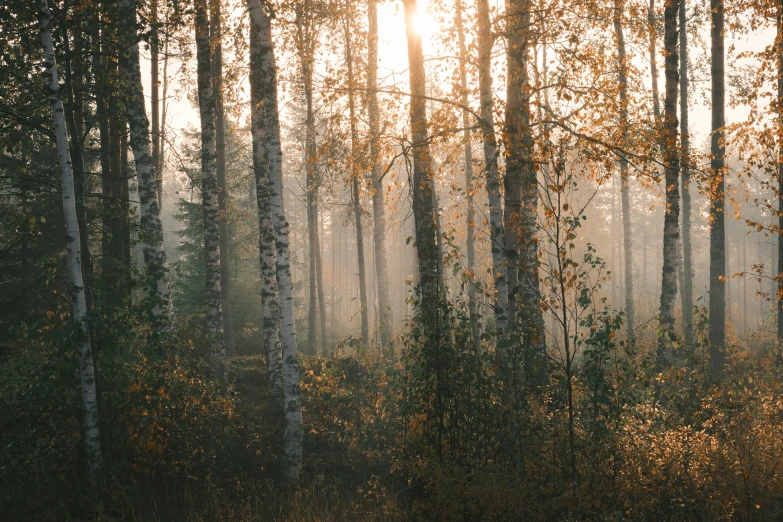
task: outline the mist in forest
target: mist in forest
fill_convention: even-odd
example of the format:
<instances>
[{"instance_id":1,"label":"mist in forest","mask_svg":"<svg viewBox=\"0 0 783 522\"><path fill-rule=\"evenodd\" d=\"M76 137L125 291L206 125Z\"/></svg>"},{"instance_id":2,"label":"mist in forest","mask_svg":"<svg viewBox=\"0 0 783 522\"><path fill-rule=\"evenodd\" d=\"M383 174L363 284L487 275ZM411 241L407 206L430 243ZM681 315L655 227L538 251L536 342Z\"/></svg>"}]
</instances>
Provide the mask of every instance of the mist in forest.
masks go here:
<instances>
[{"instance_id":1,"label":"mist in forest","mask_svg":"<svg viewBox=\"0 0 783 522\"><path fill-rule=\"evenodd\" d=\"M470 0L189 0L9 1L0 6L0 328L0 520L194 521L203 520L778 520L782 518L783 394L783 6L774 2Z\"/></svg>"}]
</instances>

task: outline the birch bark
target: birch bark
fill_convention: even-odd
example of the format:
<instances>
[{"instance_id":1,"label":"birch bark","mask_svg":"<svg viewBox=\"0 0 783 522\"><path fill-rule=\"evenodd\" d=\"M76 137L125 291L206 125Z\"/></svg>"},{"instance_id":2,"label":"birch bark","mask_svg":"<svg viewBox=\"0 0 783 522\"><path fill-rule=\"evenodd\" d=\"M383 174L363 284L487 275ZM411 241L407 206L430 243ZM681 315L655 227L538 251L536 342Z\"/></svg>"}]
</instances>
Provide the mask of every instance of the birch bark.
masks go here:
<instances>
[{"instance_id":1,"label":"birch bark","mask_svg":"<svg viewBox=\"0 0 783 522\"><path fill-rule=\"evenodd\" d=\"M58 158L61 175L63 206L67 238L68 264L74 323L77 334L76 339L82 395L84 434L84 441L91 471L96 473L101 470L102 460L98 419L97 395L93 359L89 331L87 325L87 308L82 273L80 245L80 234L75 202L76 198L73 173L68 145L68 139L50 25L51 20L47 0L41 0L39 7L40 36L44 52L44 65L49 78L50 101L52 105Z\"/></svg>"},{"instance_id":2,"label":"birch bark","mask_svg":"<svg viewBox=\"0 0 783 522\"><path fill-rule=\"evenodd\" d=\"M276 246L276 274L280 303L280 335L282 347L283 367L282 376L286 427L284 435L284 453L283 472L288 481L294 483L298 480L302 457L302 420L293 297L293 287L290 269L289 228L283 206L282 165L282 153L277 94L277 75L270 20L262 8L259 0L247 0L251 19L258 29L261 66L265 80L263 103L266 139L263 145L269 171L270 202Z\"/></svg>"},{"instance_id":3,"label":"birch bark","mask_svg":"<svg viewBox=\"0 0 783 522\"><path fill-rule=\"evenodd\" d=\"M133 151L138 185L140 220L140 240L147 272L145 282L149 313L155 338L173 331L173 310L163 240L163 233L159 207L157 199L155 166L151 155L149 125L145 107L139 62L138 37L135 0L118 0L120 41L119 62L125 88L124 107L130 130L130 146Z\"/></svg>"},{"instance_id":4,"label":"birch bark","mask_svg":"<svg viewBox=\"0 0 783 522\"><path fill-rule=\"evenodd\" d=\"M505 237L498 165L499 152L494 124L494 107L492 89L491 58L493 43L492 29L490 20L488 0L477 0L478 28L478 69L479 75L481 128L482 134L488 198L490 213L490 232L494 287L495 291L493 304L496 328L497 340L505 339L508 321L508 292L507 269L505 259ZM498 347L499 352L506 350L502 342ZM501 357L506 357L505 353L501 353Z\"/></svg>"},{"instance_id":5,"label":"birch bark","mask_svg":"<svg viewBox=\"0 0 783 522\"><path fill-rule=\"evenodd\" d=\"M258 26L251 22L250 29L250 58L251 124L253 147L253 163L256 187L255 193L258 211L260 266L264 345L267 361L268 384L274 401L281 402L283 398L282 377L282 356L280 336L280 307L276 274L275 234L272 221L269 170L268 162L269 158L267 141L264 105L265 85L266 80L262 70L262 61Z\"/></svg>"},{"instance_id":6,"label":"birch bark","mask_svg":"<svg viewBox=\"0 0 783 522\"><path fill-rule=\"evenodd\" d=\"M206 0L195 0L195 29L197 52L198 97L201 126L202 201L204 217L205 289L206 330L211 346L210 356L212 364L221 372L225 362L225 348L223 342L223 323L220 282L220 234L218 213L215 123L215 105L213 95L211 57L211 48L208 13Z\"/></svg>"},{"instance_id":7,"label":"birch bark","mask_svg":"<svg viewBox=\"0 0 783 522\"><path fill-rule=\"evenodd\" d=\"M533 158L534 141L530 128L530 86L528 70L529 51L531 36L531 4L529 0L508 0L507 56L508 64L506 118L504 137L506 144L505 207L505 221L506 255L508 263L509 307L509 325L512 331L519 325L522 339L522 356L525 367L525 379L530 384L543 382L546 369L545 333L541 309L538 271L537 218L538 191L536 170Z\"/></svg>"},{"instance_id":8,"label":"birch bark","mask_svg":"<svg viewBox=\"0 0 783 522\"><path fill-rule=\"evenodd\" d=\"M225 122L223 96L223 74L221 0L210 0L210 34L212 43L211 70L215 115L216 169L219 231L220 271L220 285L225 347L229 356L234 354L233 322L231 302L230 257L230 236L228 215L229 211L228 207L229 197L226 178L225 134Z\"/></svg>"}]
</instances>

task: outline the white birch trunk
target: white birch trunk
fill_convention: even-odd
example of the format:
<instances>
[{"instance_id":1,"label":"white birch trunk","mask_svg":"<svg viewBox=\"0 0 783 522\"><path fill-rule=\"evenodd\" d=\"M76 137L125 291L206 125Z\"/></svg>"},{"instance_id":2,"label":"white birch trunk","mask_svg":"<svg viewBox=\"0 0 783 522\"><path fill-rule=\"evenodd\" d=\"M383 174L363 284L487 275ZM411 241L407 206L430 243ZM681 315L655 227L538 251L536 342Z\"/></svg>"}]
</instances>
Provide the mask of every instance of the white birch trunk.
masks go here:
<instances>
[{"instance_id":1,"label":"white birch trunk","mask_svg":"<svg viewBox=\"0 0 783 522\"><path fill-rule=\"evenodd\" d=\"M84 431L84 439L91 472L99 472L102 464L98 419L97 396L92 352L89 331L87 325L87 310L81 263L80 231L77 217L74 181L62 102L60 96L60 88L50 26L50 18L47 0L41 0L39 17L41 41L44 49L45 67L50 79L50 99L53 111L58 157L61 174L64 219L66 227L69 276L72 301L72 313L77 333L76 339L82 394Z\"/></svg>"},{"instance_id":2,"label":"white birch trunk","mask_svg":"<svg viewBox=\"0 0 783 522\"><path fill-rule=\"evenodd\" d=\"M248 0L249 12L259 31L261 63L266 82L264 101L261 105L265 111L266 129L265 154L268 159L270 186L270 199L275 237L277 278L280 304L282 354L283 358L283 373L282 377L286 426L284 437L284 453L283 472L289 482L297 482L301 467L302 451L302 412L301 408L293 295L293 287L290 268L289 227L284 211L282 177L282 154L277 97L276 66L272 38L270 19L262 9L259 0Z\"/></svg>"},{"instance_id":3,"label":"white birch trunk","mask_svg":"<svg viewBox=\"0 0 783 522\"><path fill-rule=\"evenodd\" d=\"M493 39L489 11L488 0L478 0L478 65L480 92L480 111L488 197L490 212L490 229L491 247L495 293L493 300L497 339L503 339L506 334L508 319L508 286L505 253L505 236L498 164L499 151L494 126L494 112L492 92L491 58ZM501 346L501 352L505 349Z\"/></svg>"},{"instance_id":4,"label":"white birch trunk","mask_svg":"<svg viewBox=\"0 0 783 522\"><path fill-rule=\"evenodd\" d=\"M134 0L118 0L121 49L119 53L121 74L124 80L125 94L125 109L130 131L130 142L136 169L139 199L140 229L140 241L147 271L146 278L146 297L150 302L150 317L156 335L173 332L173 313L165 251L163 245L163 234L157 195L155 167L151 153L150 128L145 106L139 61L138 38L136 20L136 4Z\"/></svg>"},{"instance_id":5,"label":"white birch trunk","mask_svg":"<svg viewBox=\"0 0 783 522\"><path fill-rule=\"evenodd\" d=\"M263 105L264 85L264 77L262 72L258 29L255 24L251 24L250 33L251 126L253 146L253 162L256 184L256 197L258 210L260 266L263 324L262 330L267 361L268 382L273 402L281 402L283 397L282 378L282 357L280 335L280 308L276 274L275 238L272 220L267 140Z\"/></svg>"},{"instance_id":6,"label":"white birch trunk","mask_svg":"<svg viewBox=\"0 0 783 522\"><path fill-rule=\"evenodd\" d=\"M220 235L218 196L216 138L215 133L215 103L213 95L209 21L206 0L197 0L195 5L196 11L195 25L197 52L198 100L201 123L202 202L204 217L205 285L206 332L209 338L211 363L215 369L221 372L225 364L225 347L223 343L223 322L221 298Z\"/></svg>"}]
</instances>

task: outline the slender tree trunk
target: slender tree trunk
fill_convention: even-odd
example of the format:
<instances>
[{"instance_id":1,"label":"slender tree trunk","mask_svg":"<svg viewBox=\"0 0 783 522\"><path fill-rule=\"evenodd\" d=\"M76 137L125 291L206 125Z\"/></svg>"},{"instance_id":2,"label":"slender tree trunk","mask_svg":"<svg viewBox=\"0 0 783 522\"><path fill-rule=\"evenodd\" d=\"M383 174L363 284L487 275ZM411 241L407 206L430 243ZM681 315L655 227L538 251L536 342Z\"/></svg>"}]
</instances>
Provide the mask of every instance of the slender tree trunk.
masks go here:
<instances>
[{"instance_id":1,"label":"slender tree trunk","mask_svg":"<svg viewBox=\"0 0 783 522\"><path fill-rule=\"evenodd\" d=\"M476 353L480 351L480 342L481 328L476 296L476 286L473 280L476 274L475 261L474 230L475 213L473 193L472 153L470 123L470 113L463 108L462 114L464 150L465 176L465 182L467 202L467 227L466 231L467 269L470 280L468 285L469 308L473 346ZM462 0L456 0L455 13L455 23L457 31L459 50L460 101L463 106L468 107L468 93L466 63L469 57L466 50L462 14Z\"/></svg>"},{"instance_id":2,"label":"slender tree trunk","mask_svg":"<svg viewBox=\"0 0 783 522\"><path fill-rule=\"evenodd\" d=\"M346 16L343 22L345 30L345 44L346 62L349 86L348 90L351 142L351 185L352 201L356 231L358 259L362 336L362 341L368 346L370 345L369 322L369 311L367 293L363 240L361 195L359 188L359 179L362 175L361 161L359 157L360 153L360 146L358 134L355 104L353 60L350 24L350 16ZM346 7L346 15L351 11Z\"/></svg>"},{"instance_id":3,"label":"slender tree trunk","mask_svg":"<svg viewBox=\"0 0 783 522\"><path fill-rule=\"evenodd\" d=\"M159 172L159 177L161 180L161 210L162 208L162 181L164 177L165 167L166 126L167 108L168 80L169 37L168 31L169 23L169 16L167 11L165 22L166 34L164 48L163 73L162 102L162 115L160 125L160 136L159 140L160 144L158 163L156 166L156 172Z\"/></svg>"},{"instance_id":4,"label":"slender tree trunk","mask_svg":"<svg viewBox=\"0 0 783 522\"><path fill-rule=\"evenodd\" d=\"M778 68L777 95L778 127L778 161L777 170L778 192L778 237L777 248L778 252L777 273L777 315L777 331L778 339L783 339L783 234L780 233L783 229L783 5L781 5L777 17L777 33L776 37Z\"/></svg>"},{"instance_id":5,"label":"slender tree trunk","mask_svg":"<svg viewBox=\"0 0 783 522\"><path fill-rule=\"evenodd\" d=\"M259 225L260 272L263 315L263 335L267 364L268 383L272 400L279 403L283 399L282 376L282 356L280 336L280 307L276 277L276 268L275 235L271 210L271 196L268 143L264 106L263 104L267 86L262 69L263 59L261 52L259 37L259 30L256 24L250 23L250 62L251 118L253 145L253 164L256 182L256 195Z\"/></svg>"},{"instance_id":6,"label":"slender tree trunk","mask_svg":"<svg viewBox=\"0 0 783 522\"><path fill-rule=\"evenodd\" d=\"M307 56L300 56L306 102L306 126L305 151L306 185L308 243L309 259L309 287L308 326L308 348L313 353L319 352L317 330L317 250L318 246L317 237L317 192L315 167L316 143L316 136L313 106L312 77L312 64Z\"/></svg>"},{"instance_id":7,"label":"slender tree trunk","mask_svg":"<svg viewBox=\"0 0 783 522\"><path fill-rule=\"evenodd\" d=\"M223 341L223 322L220 279L221 272L220 255L220 238L215 128L215 100L213 96L210 35L207 0L195 0L195 27L197 51L198 96L201 125L202 198L204 217L205 282L206 288L205 295L206 329L211 346L211 362L221 372L225 362L225 347Z\"/></svg>"},{"instance_id":8,"label":"slender tree trunk","mask_svg":"<svg viewBox=\"0 0 783 522\"><path fill-rule=\"evenodd\" d=\"M722 377L725 360L724 349L725 345L726 301L725 297L727 272L726 265L726 245L724 195L725 187L724 181L725 155L724 132L725 121L724 32L724 9L723 0L711 0L711 53L712 107L711 163L712 177L710 188L710 252L709 315L710 371L712 378L717 380Z\"/></svg>"},{"instance_id":9,"label":"slender tree trunk","mask_svg":"<svg viewBox=\"0 0 783 522\"><path fill-rule=\"evenodd\" d=\"M531 22L530 10L532 6L529 0L508 0L508 51L507 56L508 64L505 139L506 143L505 216L506 255L508 264L509 300L509 322L512 329L518 324L521 328L523 359L527 384L540 384L544 382L546 373L546 356L545 331L541 309L538 271L537 216L538 183L533 157L534 140L530 128L530 104L528 68Z\"/></svg>"},{"instance_id":10,"label":"slender tree trunk","mask_svg":"<svg viewBox=\"0 0 783 522\"><path fill-rule=\"evenodd\" d=\"M428 139L428 127L426 103L426 80L421 35L415 30L415 18L417 11L417 0L403 0L406 31L411 93L410 106L411 138L413 157L413 207L416 247L419 274L420 302L418 310L424 325L425 332L430 333L436 332L436 323L439 312L439 265L434 224L436 215L433 206L434 182L432 168L432 159Z\"/></svg>"},{"instance_id":11,"label":"slender tree trunk","mask_svg":"<svg viewBox=\"0 0 783 522\"><path fill-rule=\"evenodd\" d=\"M138 184L140 216L140 239L147 271L146 282L150 316L154 336L173 331L173 314L165 251L163 245L163 233L159 207L157 202L155 166L150 153L150 143L149 124L145 108L139 63L138 38L135 0L118 0L120 37L121 47L119 51L120 67L126 91L125 104L126 117L130 127L130 145L133 150Z\"/></svg>"},{"instance_id":12,"label":"slender tree trunk","mask_svg":"<svg viewBox=\"0 0 783 522\"><path fill-rule=\"evenodd\" d=\"M50 100L52 105L59 164L61 175L63 206L67 238L69 276L72 301L72 315L77 333L75 341L78 354L82 396L85 447L91 472L100 472L102 466L96 384L89 330L87 326L88 311L82 274L82 257L80 251L80 234L75 202L76 198L73 173L68 146L68 140L50 26L51 18L46 0L41 0L39 7L40 36L44 51L45 68L49 78Z\"/></svg>"},{"instance_id":13,"label":"slender tree trunk","mask_svg":"<svg viewBox=\"0 0 783 522\"><path fill-rule=\"evenodd\" d=\"M151 92L151 119L152 161L156 168L156 192L158 200L158 205L162 214L162 174L158 167L160 163L161 134L160 115L160 106L159 91L160 87L159 74L159 54L158 15L158 0L150 0L150 70Z\"/></svg>"},{"instance_id":14,"label":"slender tree trunk","mask_svg":"<svg viewBox=\"0 0 783 522\"><path fill-rule=\"evenodd\" d=\"M331 290L330 301L330 321L331 325L330 333L331 335L329 340L330 346L330 352L334 354L338 337L336 333L337 325L335 311L337 286L336 285L336 272L337 262L336 258L337 248L337 237L338 227L333 205L330 211L331 225L331 242L330 259L331 263L330 286Z\"/></svg>"},{"instance_id":15,"label":"slender tree trunk","mask_svg":"<svg viewBox=\"0 0 783 522\"><path fill-rule=\"evenodd\" d=\"M260 0L248 0L250 15L259 32L261 67L266 81L263 102L260 106L264 108L266 139L264 143L264 153L269 168L270 188L270 200L276 248L276 277L278 285L281 318L280 335L282 346L283 368L282 376L286 425L284 436L284 451L283 472L289 482L294 483L298 480L302 457L302 419L294 312L293 287L290 270L289 227L283 207L282 154L277 96L277 70L274 54L270 19L262 9Z\"/></svg>"},{"instance_id":16,"label":"slender tree trunk","mask_svg":"<svg viewBox=\"0 0 783 522\"><path fill-rule=\"evenodd\" d=\"M106 29L101 30L101 22L100 7L95 7L94 12L94 19L93 23L98 45L93 47L92 63L95 83L94 92L99 133L101 177L101 185L103 202L102 225L102 275L108 286L110 279L112 284L116 284L116 277L108 277L116 267L112 267L114 260L114 253L112 249L112 221L115 205L112 193L112 164L108 99L109 95L110 73L107 66L108 47L107 43L108 37ZM107 297L111 294L107 287Z\"/></svg>"},{"instance_id":17,"label":"slender tree trunk","mask_svg":"<svg viewBox=\"0 0 783 522\"><path fill-rule=\"evenodd\" d=\"M231 303L230 272L230 240L228 220L228 203L229 197L226 179L225 125L222 78L223 74L222 43L221 0L210 0L211 11L210 30L212 45L211 67L212 83L215 113L215 132L217 188L220 262L220 285L225 347L228 355L234 355L233 323Z\"/></svg>"},{"instance_id":18,"label":"slender tree trunk","mask_svg":"<svg viewBox=\"0 0 783 522\"><path fill-rule=\"evenodd\" d=\"M624 257L626 323L627 327L627 338L629 343L635 343L634 325L635 321L634 294L633 261L633 249L631 229L630 204L628 168L628 161L624 154L620 158L620 172ZM622 133L622 150L626 150L629 144L628 102L627 83L627 70L625 41L622 23L624 4L623 0L615 0L615 7L614 28L617 41L618 51L620 95L620 125Z\"/></svg>"},{"instance_id":19,"label":"slender tree trunk","mask_svg":"<svg viewBox=\"0 0 783 522\"><path fill-rule=\"evenodd\" d=\"M324 233L323 224L323 218L317 209L316 214L318 230L316 237L316 272L318 296L318 301L321 339L319 345L319 354L324 354L324 346L328 339L326 323L325 307L324 280L323 276L322 255L323 251L321 243L321 239ZM317 203L315 208L318 209Z\"/></svg>"},{"instance_id":20,"label":"slender tree trunk","mask_svg":"<svg viewBox=\"0 0 783 522\"><path fill-rule=\"evenodd\" d=\"M665 28L664 41L666 58L665 63L665 93L663 131L662 142L664 146L663 155L665 170L665 182L666 204L664 221L663 254L660 312L660 330L658 342L659 365L665 363L674 337L674 305L677 288L677 245L679 238L679 172L677 138L677 128L678 124L676 108L677 102L678 77L677 22L679 0L668 0L665 9Z\"/></svg>"},{"instance_id":21,"label":"slender tree trunk","mask_svg":"<svg viewBox=\"0 0 783 522\"><path fill-rule=\"evenodd\" d=\"M657 56L656 42L657 38L657 32L655 16L655 0L649 0L649 4L647 14L648 19L649 41L650 64L652 85L653 111L656 124L660 119L661 114L660 111L658 82Z\"/></svg>"},{"instance_id":22,"label":"slender tree trunk","mask_svg":"<svg viewBox=\"0 0 783 522\"><path fill-rule=\"evenodd\" d=\"M487 189L490 212L490 234L493 275L495 294L493 300L496 334L498 340L505 339L508 323L509 296L507 276L505 237L498 165L499 152L494 125L494 108L492 88L491 59L493 44L494 43L490 18L488 0L477 0L478 33L478 65L480 96L480 113ZM506 343L498 343L499 356L504 360L508 358Z\"/></svg>"},{"instance_id":23,"label":"slender tree trunk","mask_svg":"<svg viewBox=\"0 0 783 522\"><path fill-rule=\"evenodd\" d=\"M367 84L368 118L370 141L371 170L373 213L373 233L376 275L378 283L379 328L380 332L381 350L386 351L392 349L393 335L392 325L393 321L385 244L386 236L385 197L381 166L382 162L380 140L380 113L378 104L377 85L378 37L377 0L368 0L368 17L369 29L368 33Z\"/></svg>"},{"instance_id":24,"label":"slender tree trunk","mask_svg":"<svg viewBox=\"0 0 783 522\"><path fill-rule=\"evenodd\" d=\"M683 271L682 286L680 294L683 318L684 339L686 348L694 347L693 320L693 269L691 235L691 204L690 181L688 99L689 93L687 20L685 0L680 0L679 15L680 107L681 159L682 227L682 247Z\"/></svg>"},{"instance_id":25,"label":"slender tree trunk","mask_svg":"<svg viewBox=\"0 0 783 522\"><path fill-rule=\"evenodd\" d=\"M65 63L65 82L64 86L66 99L64 109L64 113L67 129L70 136L69 146L74 179L75 199L77 218L79 222L81 259L86 305L88 310L92 310L93 264L89 246L89 232L87 224L85 200L86 168L84 159L82 138L83 134L83 100L80 92L82 84L80 58L72 60L68 29L68 3L66 1L62 19L61 30ZM74 32L75 51L78 56L83 51L80 47L82 40L79 25L81 18L81 14L75 11L73 23L77 26Z\"/></svg>"},{"instance_id":26,"label":"slender tree trunk","mask_svg":"<svg viewBox=\"0 0 783 522\"><path fill-rule=\"evenodd\" d=\"M132 262L131 253L131 227L128 217L130 213L129 159L128 155L129 149L127 125L123 124L122 134L119 139L119 174L118 178L120 198L120 202L122 241L123 258L125 263L126 269L130 271Z\"/></svg>"},{"instance_id":27,"label":"slender tree trunk","mask_svg":"<svg viewBox=\"0 0 783 522\"><path fill-rule=\"evenodd\" d=\"M746 335L747 321L747 275L743 274L742 280L738 281L742 284L741 293L742 298L741 302L742 312L742 330L741 328L742 335ZM741 272L747 272L747 234L742 233L742 263Z\"/></svg>"}]
</instances>

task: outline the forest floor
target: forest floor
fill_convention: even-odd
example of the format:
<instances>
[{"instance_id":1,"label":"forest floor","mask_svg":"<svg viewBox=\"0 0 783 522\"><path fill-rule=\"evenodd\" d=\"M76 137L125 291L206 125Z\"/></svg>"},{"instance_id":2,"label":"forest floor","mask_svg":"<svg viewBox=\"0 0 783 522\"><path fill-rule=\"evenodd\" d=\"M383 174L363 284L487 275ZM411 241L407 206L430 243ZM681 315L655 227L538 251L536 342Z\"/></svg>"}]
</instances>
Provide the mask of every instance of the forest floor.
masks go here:
<instances>
[{"instance_id":1,"label":"forest floor","mask_svg":"<svg viewBox=\"0 0 783 522\"><path fill-rule=\"evenodd\" d=\"M189 411L193 417L172 415L155 417L148 389L155 389L161 376L144 376L129 387L143 398L129 395L113 407L130 410L106 415L104 439L123 440L106 451L107 472L97 481L73 470L83 466L78 432L63 440L57 416L66 413L58 408L56 416L38 418L30 441L47 447L27 450L27 454L0 464L0 521L206 522L225 521L407 520L411 517L393 501L366 488L366 470L356 469L362 462L321 437L313 422L308 422L308 410L321 409L312 402L320 399L305 382L303 390L306 430L302 480L296 489L280 481L278 466L283 425L280 412L270 405L264 357L244 354L229 360L230 387L218 392L200 382L189 391L178 389L171 375L165 376L172 393L163 395L168 404L158 412ZM31 420L18 416L15 425L0 426L0 442L5 442ZM152 426L155 431L168 431L165 439L149 437L144 428ZM312 377L316 372L305 369L303 373ZM151 377L152 382L145 389L144 380ZM148 403L143 406L134 403L139 400Z\"/></svg>"}]
</instances>

